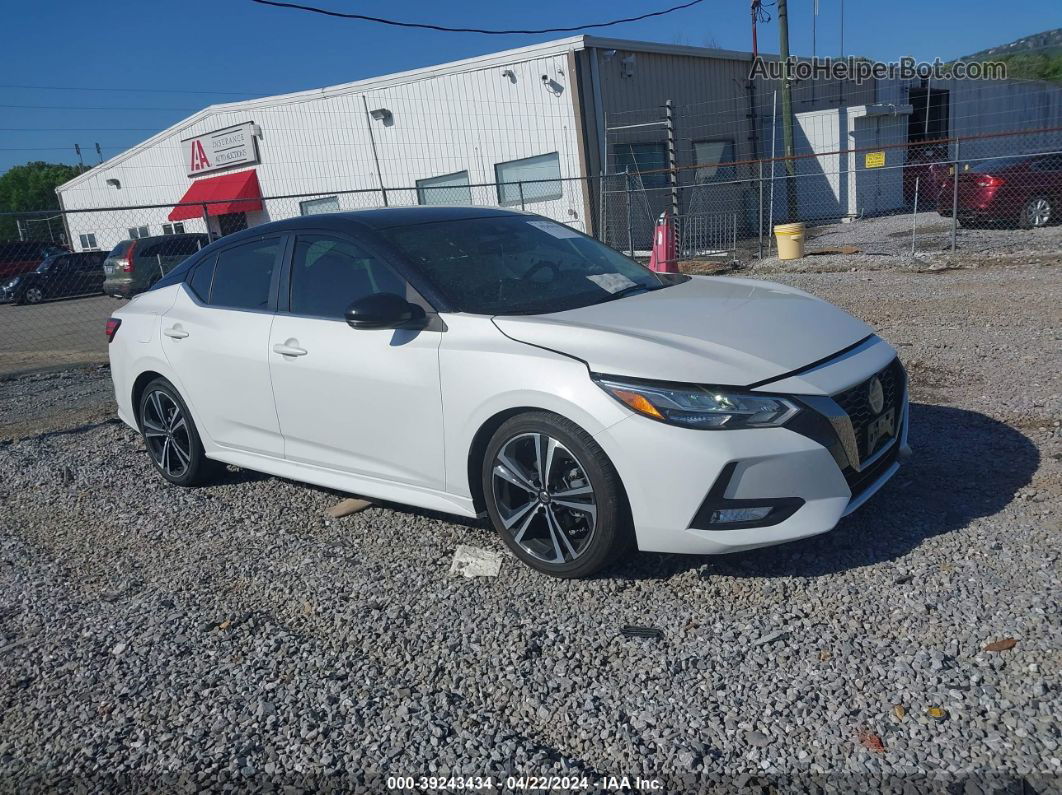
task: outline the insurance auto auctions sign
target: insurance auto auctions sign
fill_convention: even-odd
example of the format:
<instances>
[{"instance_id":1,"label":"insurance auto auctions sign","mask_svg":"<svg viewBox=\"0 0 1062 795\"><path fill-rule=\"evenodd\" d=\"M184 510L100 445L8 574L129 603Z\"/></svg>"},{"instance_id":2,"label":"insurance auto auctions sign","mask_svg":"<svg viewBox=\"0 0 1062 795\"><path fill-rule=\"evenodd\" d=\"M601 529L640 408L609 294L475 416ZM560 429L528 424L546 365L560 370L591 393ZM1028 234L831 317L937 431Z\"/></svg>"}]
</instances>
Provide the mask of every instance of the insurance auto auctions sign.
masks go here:
<instances>
[{"instance_id":1,"label":"insurance auto auctions sign","mask_svg":"<svg viewBox=\"0 0 1062 795\"><path fill-rule=\"evenodd\" d=\"M238 165L257 163L259 159L252 121L195 137L182 140L183 157L188 176L194 176Z\"/></svg>"}]
</instances>

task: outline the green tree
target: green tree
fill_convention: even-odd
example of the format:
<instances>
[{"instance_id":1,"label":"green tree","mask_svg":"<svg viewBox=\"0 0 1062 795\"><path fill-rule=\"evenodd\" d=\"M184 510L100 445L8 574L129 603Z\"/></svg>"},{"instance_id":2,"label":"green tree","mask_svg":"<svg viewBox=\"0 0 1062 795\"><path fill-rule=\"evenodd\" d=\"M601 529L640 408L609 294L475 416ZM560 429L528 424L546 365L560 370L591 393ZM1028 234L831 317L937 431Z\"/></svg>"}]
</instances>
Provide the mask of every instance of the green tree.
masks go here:
<instances>
[{"instance_id":1,"label":"green tree","mask_svg":"<svg viewBox=\"0 0 1062 795\"><path fill-rule=\"evenodd\" d=\"M80 166L33 161L23 165L13 167L0 176L0 213L8 212L27 213L59 209L55 188L86 170ZM18 231L15 218L11 216L0 216L0 240L18 239Z\"/></svg>"}]
</instances>

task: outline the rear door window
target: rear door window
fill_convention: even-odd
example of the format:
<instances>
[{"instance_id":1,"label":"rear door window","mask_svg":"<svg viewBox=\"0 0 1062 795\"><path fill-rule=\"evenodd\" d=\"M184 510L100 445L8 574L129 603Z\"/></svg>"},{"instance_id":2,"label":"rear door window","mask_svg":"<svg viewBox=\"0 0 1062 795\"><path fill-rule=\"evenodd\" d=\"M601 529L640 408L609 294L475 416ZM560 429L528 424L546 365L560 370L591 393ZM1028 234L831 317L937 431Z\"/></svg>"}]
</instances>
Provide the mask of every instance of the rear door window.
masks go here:
<instances>
[{"instance_id":1,"label":"rear door window","mask_svg":"<svg viewBox=\"0 0 1062 795\"><path fill-rule=\"evenodd\" d=\"M211 306L252 310L267 310L270 306L270 295L274 272L276 271L282 244L281 237L262 240L257 240L229 248L219 253L216 262L208 302Z\"/></svg>"}]
</instances>

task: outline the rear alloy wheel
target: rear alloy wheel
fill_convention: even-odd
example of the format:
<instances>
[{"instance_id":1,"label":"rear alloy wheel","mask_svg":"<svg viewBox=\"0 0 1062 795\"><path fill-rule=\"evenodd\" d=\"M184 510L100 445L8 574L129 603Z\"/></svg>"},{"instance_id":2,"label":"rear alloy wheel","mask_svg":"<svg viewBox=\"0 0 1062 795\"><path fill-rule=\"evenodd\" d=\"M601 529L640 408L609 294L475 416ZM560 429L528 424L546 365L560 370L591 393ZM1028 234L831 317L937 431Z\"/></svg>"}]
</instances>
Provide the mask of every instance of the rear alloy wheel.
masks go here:
<instances>
[{"instance_id":1,"label":"rear alloy wheel","mask_svg":"<svg viewBox=\"0 0 1062 795\"><path fill-rule=\"evenodd\" d=\"M139 423L147 450L155 467L166 480L177 485L186 486L196 485L209 479L215 468L214 463L206 458L196 427L183 401L169 382L160 378L148 384L141 397L139 409Z\"/></svg>"},{"instance_id":2,"label":"rear alloy wheel","mask_svg":"<svg viewBox=\"0 0 1062 795\"><path fill-rule=\"evenodd\" d=\"M23 298L23 302L30 304L38 304L44 300L44 294L42 289L38 287L29 287L25 292Z\"/></svg>"},{"instance_id":3,"label":"rear alloy wheel","mask_svg":"<svg viewBox=\"0 0 1062 795\"><path fill-rule=\"evenodd\" d=\"M633 537L625 498L619 478L607 457L590 435L566 419L548 413L531 413L512 418L501 426L489 442L483 468L483 490L492 522L509 548L523 561L539 571L565 578L588 576L630 548Z\"/></svg>"},{"instance_id":4,"label":"rear alloy wheel","mask_svg":"<svg viewBox=\"0 0 1062 795\"><path fill-rule=\"evenodd\" d=\"M1028 200L1023 208L1020 218L1020 226L1025 229L1046 227L1053 219L1053 207L1050 199L1044 196L1035 196Z\"/></svg>"}]
</instances>

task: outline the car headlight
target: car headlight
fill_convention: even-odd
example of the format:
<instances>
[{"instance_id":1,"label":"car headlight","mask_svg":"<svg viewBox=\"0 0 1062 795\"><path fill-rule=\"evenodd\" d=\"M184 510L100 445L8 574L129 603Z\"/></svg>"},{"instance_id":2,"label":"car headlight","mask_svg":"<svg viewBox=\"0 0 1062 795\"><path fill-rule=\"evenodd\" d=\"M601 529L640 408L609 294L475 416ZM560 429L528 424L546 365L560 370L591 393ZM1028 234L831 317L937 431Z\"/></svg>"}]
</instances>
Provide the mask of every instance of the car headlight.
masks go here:
<instances>
[{"instance_id":1,"label":"car headlight","mask_svg":"<svg viewBox=\"0 0 1062 795\"><path fill-rule=\"evenodd\" d=\"M774 427L784 424L800 410L798 405L783 397L742 392L731 389L692 385L677 386L629 381L605 377L594 377L595 382L610 395L637 413L665 423L691 428L719 430Z\"/></svg>"},{"instance_id":2,"label":"car headlight","mask_svg":"<svg viewBox=\"0 0 1062 795\"><path fill-rule=\"evenodd\" d=\"M14 277L5 283L3 286L6 289L12 289L18 285L21 279L20 277Z\"/></svg>"}]
</instances>

